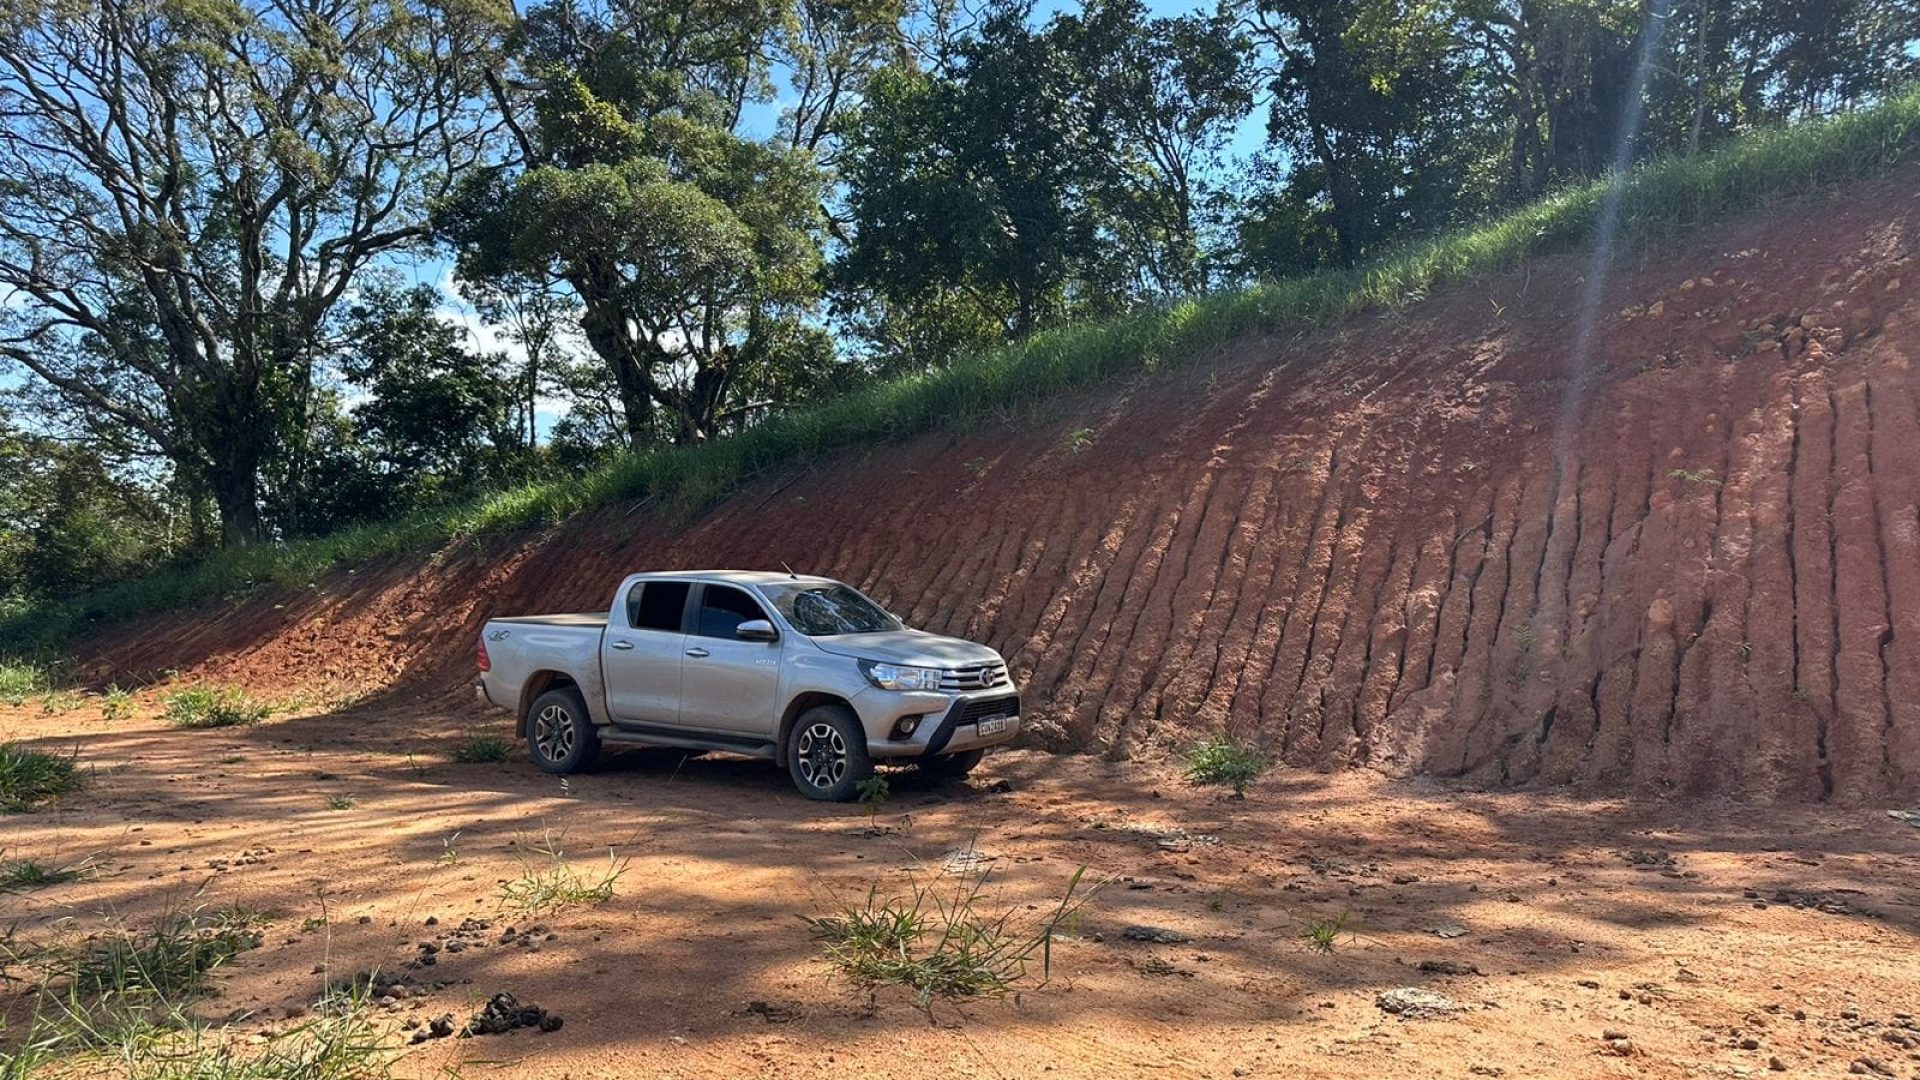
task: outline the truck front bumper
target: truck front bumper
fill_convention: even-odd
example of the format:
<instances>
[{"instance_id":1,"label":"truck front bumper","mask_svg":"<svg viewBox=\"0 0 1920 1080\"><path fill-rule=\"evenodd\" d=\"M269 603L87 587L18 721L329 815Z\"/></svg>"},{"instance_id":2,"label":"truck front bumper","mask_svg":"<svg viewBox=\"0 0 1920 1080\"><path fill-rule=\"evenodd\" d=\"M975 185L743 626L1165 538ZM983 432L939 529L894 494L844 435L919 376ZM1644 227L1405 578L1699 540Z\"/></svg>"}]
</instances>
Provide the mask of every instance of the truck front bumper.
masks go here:
<instances>
[{"instance_id":1,"label":"truck front bumper","mask_svg":"<svg viewBox=\"0 0 1920 1080\"><path fill-rule=\"evenodd\" d=\"M979 749L1012 741L1020 733L1020 701L1017 691L1010 685L963 694L869 690L854 696L852 703L868 736L869 754L876 759L927 757Z\"/></svg>"}]
</instances>

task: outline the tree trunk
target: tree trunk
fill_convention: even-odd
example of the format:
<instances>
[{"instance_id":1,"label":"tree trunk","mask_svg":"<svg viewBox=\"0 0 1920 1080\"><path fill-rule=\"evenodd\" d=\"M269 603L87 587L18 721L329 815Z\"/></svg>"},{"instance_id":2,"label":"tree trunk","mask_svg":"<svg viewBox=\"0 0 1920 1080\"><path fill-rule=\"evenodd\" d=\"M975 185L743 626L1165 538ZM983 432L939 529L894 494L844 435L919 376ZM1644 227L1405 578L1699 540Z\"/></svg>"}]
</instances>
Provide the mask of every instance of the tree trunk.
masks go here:
<instances>
[{"instance_id":1,"label":"tree trunk","mask_svg":"<svg viewBox=\"0 0 1920 1080\"><path fill-rule=\"evenodd\" d=\"M258 500L258 463L227 462L209 469L207 479L220 514L223 546L230 548L252 545L262 539Z\"/></svg>"},{"instance_id":2,"label":"tree trunk","mask_svg":"<svg viewBox=\"0 0 1920 1080\"><path fill-rule=\"evenodd\" d=\"M623 314L616 305L582 287L582 282L574 281L575 288L581 295L583 303L581 326L589 344L607 365L614 379L626 424L629 447L637 451L645 448L651 437L652 401L646 374L636 354L636 346Z\"/></svg>"}]
</instances>

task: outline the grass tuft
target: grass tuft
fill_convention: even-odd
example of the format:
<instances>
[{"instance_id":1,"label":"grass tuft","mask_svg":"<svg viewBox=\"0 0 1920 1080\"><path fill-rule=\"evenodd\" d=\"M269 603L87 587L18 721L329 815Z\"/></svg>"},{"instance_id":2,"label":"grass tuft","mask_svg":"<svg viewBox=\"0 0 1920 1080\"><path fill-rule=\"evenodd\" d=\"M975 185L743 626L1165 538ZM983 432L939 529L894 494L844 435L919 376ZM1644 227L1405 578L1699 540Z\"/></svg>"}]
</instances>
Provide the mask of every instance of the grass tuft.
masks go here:
<instances>
[{"instance_id":1,"label":"grass tuft","mask_svg":"<svg viewBox=\"0 0 1920 1080\"><path fill-rule=\"evenodd\" d=\"M504 763L510 759L511 743L497 736L484 735L471 738L454 749L452 757L455 762L461 764Z\"/></svg>"},{"instance_id":2,"label":"grass tuft","mask_svg":"<svg viewBox=\"0 0 1920 1080\"><path fill-rule=\"evenodd\" d=\"M2 743L0 747L0 812L22 812L34 810L47 801L78 789L81 782L75 758L24 748L14 743Z\"/></svg>"},{"instance_id":3,"label":"grass tuft","mask_svg":"<svg viewBox=\"0 0 1920 1080\"><path fill-rule=\"evenodd\" d=\"M23 705L29 698L49 692L52 688L52 680L48 671L41 666L21 661L7 660L0 662L0 703L16 707Z\"/></svg>"},{"instance_id":4,"label":"grass tuft","mask_svg":"<svg viewBox=\"0 0 1920 1080\"><path fill-rule=\"evenodd\" d=\"M824 949L827 959L858 986L870 989L886 985L908 986L914 993L917 1006L927 1010L935 999L1006 995L1038 965L1042 985L1050 978L1052 942L1061 928L1074 922L1094 890L1080 891L1086 868L1082 867L1073 874L1060 901L1036 919L1021 919L1022 906L993 915L982 912L983 892L991 871L958 880L948 891L939 881L915 882L906 895L881 900L877 884L857 903L845 904L829 915L802 918Z\"/></svg>"},{"instance_id":5,"label":"grass tuft","mask_svg":"<svg viewBox=\"0 0 1920 1080\"><path fill-rule=\"evenodd\" d=\"M529 914L537 914L566 907L603 904L614 896L616 884L626 871L630 861L609 849L606 868L596 873L583 872L567 861L564 852L551 836L539 849L545 860L523 860L521 876L501 884L500 892L503 906L515 908Z\"/></svg>"},{"instance_id":6,"label":"grass tuft","mask_svg":"<svg viewBox=\"0 0 1920 1080\"><path fill-rule=\"evenodd\" d=\"M1336 950L1341 935L1346 932L1352 913L1344 910L1335 917L1309 920L1300 930L1301 942L1311 951L1330 953Z\"/></svg>"},{"instance_id":7,"label":"grass tuft","mask_svg":"<svg viewBox=\"0 0 1920 1080\"><path fill-rule=\"evenodd\" d=\"M1655 161L1621 175L1566 189L1486 223L1410 244L1359 267L1330 269L1033 334L1017 343L958 359L948 367L873 383L829 401L779 414L738 436L690 448L673 446L621 457L585 475L544 480L467 502L292 543L252 545L93 591L72 600L21 609L0 620L0 645L18 652L60 647L109 620L196 606L263 588L307 585L331 569L489 534L549 526L591 507L645 498L662 510L695 513L771 469L788 469L843 449L885 443L939 428L964 429L989 416L1131 372L1155 370L1192 359L1250 332L1327 324L1366 310L1396 310L1442 286L1480 279L1512 269L1527 257L1571 249L1591 235L1610 187L1619 185L1619 243L1642 242L1783 197L1879 173L1911 157L1920 140L1920 89L1844 116L1749 134L1711 153Z\"/></svg>"},{"instance_id":8,"label":"grass tuft","mask_svg":"<svg viewBox=\"0 0 1920 1080\"><path fill-rule=\"evenodd\" d=\"M1195 783L1232 786L1237 797L1244 797L1250 785L1267 767L1266 759L1257 750L1239 745L1221 735L1195 747L1187 753L1185 772L1188 779Z\"/></svg>"},{"instance_id":9,"label":"grass tuft","mask_svg":"<svg viewBox=\"0 0 1920 1080\"><path fill-rule=\"evenodd\" d=\"M115 685L107 688L102 695L101 706L102 719L109 721L119 720L131 715L133 708L133 695L131 691Z\"/></svg>"},{"instance_id":10,"label":"grass tuft","mask_svg":"<svg viewBox=\"0 0 1920 1080\"><path fill-rule=\"evenodd\" d=\"M167 694L164 698L164 718L176 727L191 729L204 729L253 725L267 718L274 711L272 707L237 688L193 686Z\"/></svg>"},{"instance_id":11,"label":"grass tuft","mask_svg":"<svg viewBox=\"0 0 1920 1080\"><path fill-rule=\"evenodd\" d=\"M68 866L54 866L29 858L0 859L0 893L19 891L50 886L76 880L89 868L85 863Z\"/></svg>"},{"instance_id":12,"label":"grass tuft","mask_svg":"<svg viewBox=\"0 0 1920 1080\"><path fill-rule=\"evenodd\" d=\"M112 1015L119 1019L148 1015L149 1010L174 1008L204 993L208 974L261 941L257 916L235 910L170 916L147 928L116 927L72 945L49 946L21 958L41 971L43 991L56 997L69 1014Z\"/></svg>"}]
</instances>

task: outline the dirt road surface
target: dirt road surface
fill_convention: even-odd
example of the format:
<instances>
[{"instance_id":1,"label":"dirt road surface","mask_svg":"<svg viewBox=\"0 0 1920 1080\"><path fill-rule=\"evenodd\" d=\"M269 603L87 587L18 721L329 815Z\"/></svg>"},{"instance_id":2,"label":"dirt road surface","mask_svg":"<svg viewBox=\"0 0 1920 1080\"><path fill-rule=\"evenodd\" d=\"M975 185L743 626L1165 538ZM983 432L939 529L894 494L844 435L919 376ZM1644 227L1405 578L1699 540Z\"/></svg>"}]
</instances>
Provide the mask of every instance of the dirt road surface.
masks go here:
<instances>
[{"instance_id":1,"label":"dirt road surface","mask_svg":"<svg viewBox=\"0 0 1920 1080\"><path fill-rule=\"evenodd\" d=\"M431 1040L405 1050L399 1074L525 1077L1504 1077L1920 1074L1920 831L1875 808L1649 804L1468 791L1359 771L1270 771L1245 799L1189 784L1167 768L1023 751L993 757L969 783L936 787L899 772L878 808L808 803L766 762L612 753L597 772L564 781L537 773L518 750L508 764L455 765L451 752L475 733L509 734L507 721L437 699L317 706L249 728L180 731L163 723L149 692L132 718L105 721L96 704L49 716L36 704L0 712L10 739L78 754L87 787L41 812L0 818L5 855L96 868L79 881L0 897L0 920L19 942L43 942L237 903L269 911L265 941L216 973L217 994L195 1008L244 1036L288 1029L310 1013L328 978L379 970L404 979L405 995L379 1013L398 1039L445 1012L462 1020L503 989L565 1018L560 1031ZM803 920L876 890L883 899L922 883L959 888L966 862L990 867L981 909L1038 919L1082 866L1101 887L1053 945L1050 980L1035 970L1012 998L917 1006L899 987L868 992L835 975ZM502 885L555 864L551 846L588 877L622 862L612 899L528 917L503 900ZM1407 1020L1382 1010L1379 995L1403 987L1437 992L1459 1007L1451 1016ZM1329 952L1308 945L1308 927L1345 920Z\"/></svg>"}]
</instances>

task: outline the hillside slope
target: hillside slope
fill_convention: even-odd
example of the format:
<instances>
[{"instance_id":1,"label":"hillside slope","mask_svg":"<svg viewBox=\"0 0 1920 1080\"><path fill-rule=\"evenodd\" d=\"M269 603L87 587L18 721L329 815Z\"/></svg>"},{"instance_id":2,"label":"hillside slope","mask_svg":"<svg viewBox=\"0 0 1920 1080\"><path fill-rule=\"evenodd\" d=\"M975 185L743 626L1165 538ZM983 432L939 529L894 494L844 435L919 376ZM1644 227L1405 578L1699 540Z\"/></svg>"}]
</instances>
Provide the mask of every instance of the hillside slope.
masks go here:
<instances>
[{"instance_id":1,"label":"hillside slope","mask_svg":"<svg viewBox=\"0 0 1920 1080\"><path fill-rule=\"evenodd\" d=\"M422 563L397 558L226 610L146 619L107 630L82 650L96 674L167 671L272 686L330 683L450 694L466 684L475 629L487 613L600 608L619 573L641 568L790 565L856 582L919 626L986 640L1007 653L1028 690L1037 741L1057 748L1132 753L1221 730L1260 742L1290 764L1465 776L1478 782L1867 801L1913 791L1920 780L1920 397L1912 362L1920 353L1920 168L1905 165L1882 179L1706 228L1615 272L1587 367L1570 369L1585 259L1568 255L1328 331L1245 339L1222 355L960 436L936 434L762 481L690 525L655 520L646 505L605 509L541 534L455 546ZM1583 404L1567 431L1555 430L1570 397Z\"/></svg>"}]
</instances>

